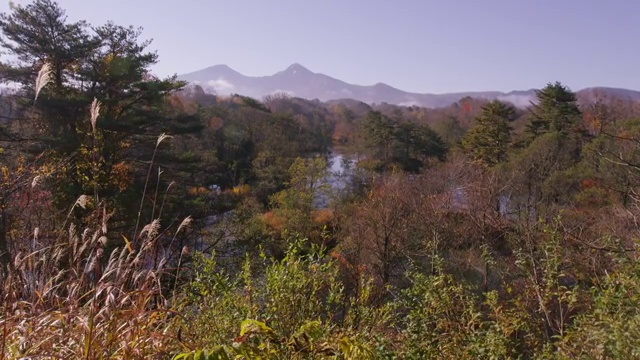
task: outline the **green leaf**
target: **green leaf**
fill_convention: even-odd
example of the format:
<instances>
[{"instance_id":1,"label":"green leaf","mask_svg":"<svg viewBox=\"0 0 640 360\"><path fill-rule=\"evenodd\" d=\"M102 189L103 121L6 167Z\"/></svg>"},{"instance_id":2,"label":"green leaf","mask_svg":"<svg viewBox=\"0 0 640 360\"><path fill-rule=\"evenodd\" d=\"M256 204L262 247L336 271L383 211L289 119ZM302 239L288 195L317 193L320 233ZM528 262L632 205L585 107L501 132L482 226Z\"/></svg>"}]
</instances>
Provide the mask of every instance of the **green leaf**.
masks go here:
<instances>
[{"instance_id":1,"label":"green leaf","mask_svg":"<svg viewBox=\"0 0 640 360\"><path fill-rule=\"evenodd\" d=\"M243 336L247 334L264 334L273 335L274 331L264 323L259 321L250 319L247 319L242 322L241 327L240 336Z\"/></svg>"}]
</instances>

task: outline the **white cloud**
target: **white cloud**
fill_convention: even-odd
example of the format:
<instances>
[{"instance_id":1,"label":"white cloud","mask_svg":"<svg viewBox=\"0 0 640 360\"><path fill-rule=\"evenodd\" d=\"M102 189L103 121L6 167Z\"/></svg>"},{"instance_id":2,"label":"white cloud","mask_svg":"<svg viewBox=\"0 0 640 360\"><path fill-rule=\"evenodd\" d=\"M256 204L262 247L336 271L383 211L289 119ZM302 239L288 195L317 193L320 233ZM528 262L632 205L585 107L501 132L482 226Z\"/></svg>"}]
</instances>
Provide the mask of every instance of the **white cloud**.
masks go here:
<instances>
[{"instance_id":1,"label":"white cloud","mask_svg":"<svg viewBox=\"0 0 640 360\"><path fill-rule=\"evenodd\" d=\"M527 95L518 95L513 94L509 95L499 96L498 100L512 103L515 106L521 108L525 108L531 105L531 102L537 103L537 99L533 96Z\"/></svg>"},{"instance_id":2,"label":"white cloud","mask_svg":"<svg viewBox=\"0 0 640 360\"><path fill-rule=\"evenodd\" d=\"M421 106L420 102L414 99L411 99L411 100L399 103L398 105L407 107L416 106Z\"/></svg>"},{"instance_id":3,"label":"white cloud","mask_svg":"<svg viewBox=\"0 0 640 360\"><path fill-rule=\"evenodd\" d=\"M234 88L234 85L226 80L220 78L216 80L209 80L206 85L210 87L215 89L217 91L225 92L229 91Z\"/></svg>"}]
</instances>

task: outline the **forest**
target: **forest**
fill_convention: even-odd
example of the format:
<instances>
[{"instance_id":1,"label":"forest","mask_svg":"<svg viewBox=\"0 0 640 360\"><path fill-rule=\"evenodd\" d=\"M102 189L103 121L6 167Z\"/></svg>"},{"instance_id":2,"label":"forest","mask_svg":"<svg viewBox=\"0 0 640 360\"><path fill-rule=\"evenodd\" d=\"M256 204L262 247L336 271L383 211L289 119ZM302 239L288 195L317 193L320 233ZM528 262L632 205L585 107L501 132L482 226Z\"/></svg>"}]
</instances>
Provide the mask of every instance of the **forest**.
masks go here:
<instances>
[{"instance_id":1,"label":"forest","mask_svg":"<svg viewBox=\"0 0 640 360\"><path fill-rule=\"evenodd\" d=\"M0 264L0 359L633 359L640 359L640 269L638 241L640 200L640 102L600 94L584 99L556 80L536 91L537 101L524 110L501 101L465 98L446 108L430 109L344 100L324 102L274 94L261 99L205 93L201 87L153 75L149 69L160 60L141 29L109 22L102 25L70 20L54 0L37 0L0 15L0 82Z\"/></svg>"}]
</instances>

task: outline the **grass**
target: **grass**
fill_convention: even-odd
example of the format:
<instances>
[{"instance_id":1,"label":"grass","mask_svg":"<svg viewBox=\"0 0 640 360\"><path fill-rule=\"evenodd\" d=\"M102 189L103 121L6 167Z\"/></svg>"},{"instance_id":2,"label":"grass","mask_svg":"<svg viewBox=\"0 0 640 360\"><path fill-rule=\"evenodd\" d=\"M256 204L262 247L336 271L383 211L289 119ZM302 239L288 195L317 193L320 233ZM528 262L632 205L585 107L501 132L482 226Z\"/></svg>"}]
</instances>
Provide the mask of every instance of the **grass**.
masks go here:
<instances>
[{"instance_id":1,"label":"grass","mask_svg":"<svg viewBox=\"0 0 640 360\"><path fill-rule=\"evenodd\" d=\"M167 358L177 345L171 324L174 314L167 299L162 294L162 279L171 275L175 271L166 267L167 261L163 258L154 268L152 258L158 235L151 223L144 236L140 236L140 246L116 248L107 254L110 240L106 236L107 224L106 211L102 208L102 223L79 232L73 224L66 235L27 254L18 254L2 279L2 336L0 343L2 359L31 358L64 359L134 359Z\"/></svg>"}]
</instances>

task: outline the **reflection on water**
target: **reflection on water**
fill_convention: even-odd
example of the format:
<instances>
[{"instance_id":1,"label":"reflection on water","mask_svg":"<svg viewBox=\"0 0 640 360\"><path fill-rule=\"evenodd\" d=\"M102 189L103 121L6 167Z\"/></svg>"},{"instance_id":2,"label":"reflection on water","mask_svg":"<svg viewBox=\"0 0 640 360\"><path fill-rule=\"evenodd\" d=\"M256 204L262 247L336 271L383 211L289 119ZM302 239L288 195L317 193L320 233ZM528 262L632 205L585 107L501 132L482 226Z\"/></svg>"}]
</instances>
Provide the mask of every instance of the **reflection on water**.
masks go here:
<instances>
[{"instance_id":1,"label":"reflection on water","mask_svg":"<svg viewBox=\"0 0 640 360\"><path fill-rule=\"evenodd\" d=\"M314 205L318 208L325 208L329 206L332 200L342 192L347 186L352 175L351 174L354 164L353 160L339 153L332 153L329 157L329 168L328 174L323 181L323 184L326 191L322 191L316 194L314 201Z\"/></svg>"}]
</instances>

